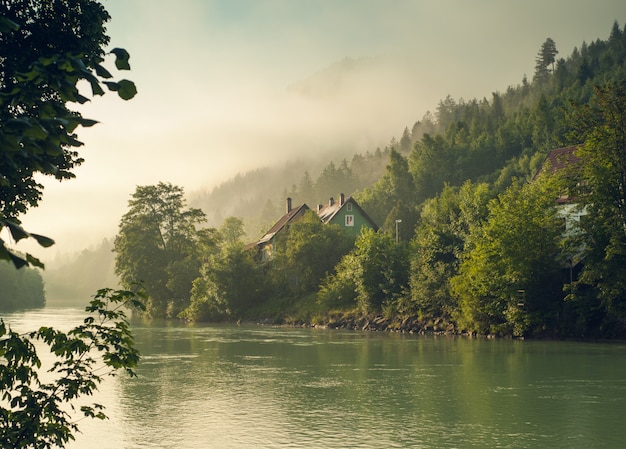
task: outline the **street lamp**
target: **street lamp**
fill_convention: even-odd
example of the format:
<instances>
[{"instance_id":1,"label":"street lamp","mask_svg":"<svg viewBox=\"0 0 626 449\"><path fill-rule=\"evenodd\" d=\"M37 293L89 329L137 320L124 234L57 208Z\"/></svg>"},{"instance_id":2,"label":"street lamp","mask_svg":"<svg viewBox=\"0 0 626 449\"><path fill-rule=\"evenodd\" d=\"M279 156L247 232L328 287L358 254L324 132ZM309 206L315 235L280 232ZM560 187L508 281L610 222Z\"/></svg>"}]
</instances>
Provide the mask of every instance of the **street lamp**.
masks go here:
<instances>
[{"instance_id":1,"label":"street lamp","mask_svg":"<svg viewBox=\"0 0 626 449\"><path fill-rule=\"evenodd\" d=\"M396 219L395 222L395 231L396 243L399 243L399 223L403 222L402 221L401 219Z\"/></svg>"}]
</instances>

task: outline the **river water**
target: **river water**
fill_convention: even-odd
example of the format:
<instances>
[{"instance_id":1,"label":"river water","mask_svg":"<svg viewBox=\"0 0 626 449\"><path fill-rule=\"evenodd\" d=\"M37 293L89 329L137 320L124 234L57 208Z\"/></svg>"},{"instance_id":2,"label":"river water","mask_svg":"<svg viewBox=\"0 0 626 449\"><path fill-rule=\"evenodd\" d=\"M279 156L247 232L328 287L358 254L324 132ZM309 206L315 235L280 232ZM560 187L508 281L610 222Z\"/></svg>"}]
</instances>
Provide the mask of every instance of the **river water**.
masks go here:
<instances>
[{"instance_id":1,"label":"river water","mask_svg":"<svg viewBox=\"0 0 626 449\"><path fill-rule=\"evenodd\" d=\"M418 448L624 448L626 437L626 344L494 340L252 326L226 326L135 322L132 329L143 357L135 378L119 377L108 379L93 400L105 404L109 421L83 420L79 424L82 431L70 448ZM15 329L33 329L44 324L66 329L81 323L82 310L71 308L48 308L3 316Z\"/></svg>"}]
</instances>

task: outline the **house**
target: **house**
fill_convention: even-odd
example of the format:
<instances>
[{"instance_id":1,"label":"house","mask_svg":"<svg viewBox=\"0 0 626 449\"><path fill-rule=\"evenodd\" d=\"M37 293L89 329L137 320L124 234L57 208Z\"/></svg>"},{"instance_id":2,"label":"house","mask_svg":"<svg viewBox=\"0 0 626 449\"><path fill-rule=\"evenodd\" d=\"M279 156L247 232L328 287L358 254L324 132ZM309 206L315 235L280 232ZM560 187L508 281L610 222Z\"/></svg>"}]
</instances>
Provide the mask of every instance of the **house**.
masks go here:
<instances>
[{"instance_id":1,"label":"house","mask_svg":"<svg viewBox=\"0 0 626 449\"><path fill-rule=\"evenodd\" d=\"M286 204L286 212L258 241L246 246L247 249L256 248L261 261L264 262L271 260L276 249L277 241L277 236L288 231L290 225L302 218L306 211L310 210L308 206L304 204L296 207L292 207L292 199L287 197Z\"/></svg>"},{"instance_id":2,"label":"house","mask_svg":"<svg viewBox=\"0 0 626 449\"><path fill-rule=\"evenodd\" d=\"M581 165L581 159L576 153L578 146L570 146L551 150L544 160L533 180L544 175L553 175L557 173L567 173L567 175L580 179L576 172ZM559 194L556 200L559 205L559 214L563 217L566 236L579 226L578 225L587 213L585 209L578 206L576 198L571 191L564 191Z\"/></svg>"},{"instance_id":3,"label":"house","mask_svg":"<svg viewBox=\"0 0 626 449\"><path fill-rule=\"evenodd\" d=\"M378 230L377 225L372 220L352 197L345 198L345 194L341 193L337 202L331 197L327 205L318 205L317 210L317 215L324 224L337 224L349 235L357 237L363 227ZM305 204L293 208L291 198L287 198L285 214L257 241L246 246L246 250L255 250L261 262L266 262L271 260L278 244L278 236L286 233L291 225L301 219L310 208Z\"/></svg>"},{"instance_id":4,"label":"house","mask_svg":"<svg viewBox=\"0 0 626 449\"><path fill-rule=\"evenodd\" d=\"M337 202L332 196L326 205L318 205L317 210L317 214L322 222L326 224L335 224L339 226L348 234L357 238L363 228L371 228L376 231L378 228L374 221L370 218L360 206L355 199L351 197L345 198L345 194L341 193Z\"/></svg>"},{"instance_id":5,"label":"house","mask_svg":"<svg viewBox=\"0 0 626 449\"><path fill-rule=\"evenodd\" d=\"M570 146L551 150L546 157L537 173L532 180L536 180L540 176L559 174L564 174L572 179L572 183L579 187L581 178L579 171L582 165L580 157L576 153L578 146ZM556 200L558 207L558 213L563 221L563 230L562 237L565 239L576 237L580 230L580 224L587 214L586 208L580 206L577 202L577 198L572 191L568 190L560 193ZM569 282L571 282L580 270L582 262L585 256L585 244L570 249L568 253L563 254L564 263L568 272Z\"/></svg>"}]
</instances>

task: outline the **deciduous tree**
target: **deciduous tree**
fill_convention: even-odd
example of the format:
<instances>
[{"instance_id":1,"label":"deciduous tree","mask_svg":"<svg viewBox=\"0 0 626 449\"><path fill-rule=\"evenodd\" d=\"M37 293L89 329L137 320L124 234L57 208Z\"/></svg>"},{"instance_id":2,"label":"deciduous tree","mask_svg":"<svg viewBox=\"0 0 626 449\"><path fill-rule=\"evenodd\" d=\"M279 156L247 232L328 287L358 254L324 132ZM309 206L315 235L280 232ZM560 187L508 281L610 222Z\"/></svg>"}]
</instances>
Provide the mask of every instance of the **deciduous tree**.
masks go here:
<instances>
[{"instance_id":1,"label":"deciduous tree","mask_svg":"<svg viewBox=\"0 0 626 449\"><path fill-rule=\"evenodd\" d=\"M253 253L246 250L241 239L243 235L243 222L239 218L229 217L214 235L214 239L209 244L205 244L202 253L204 262L197 277L193 282L190 305L180 314L183 318L193 321L214 321L240 319L246 317L250 309L262 303L268 296L266 276L262 267L254 260Z\"/></svg>"},{"instance_id":2,"label":"deciduous tree","mask_svg":"<svg viewBox=\"0 0 626 449\"><path fill-rule=\"evenodd\" d=\"M4 311L20 309L43 307L45 303L44 285L42 277L38 269L26 267L16 270L14 266L7 261L0 261L0 310Z\"/></svg>"},{"instance_id":3,"label":"deciduous tree","mask_svg":"<svg viewBox=\"0 0 626 449\"><path fill-rule=\"evenodd\" d=\"M0 5L0 230L6 227L15 241L32 237L45 247L52 244L52 239L26 232L20 225L18 216L40 202L43 188L35 178L36 174L51 175L61 180L73 177L72 169L83 161L74 149L81 145L75 133L78 126L90 126L96 123L67 108L67 103L88 101L76 88L79 80L87 80L94 95L104 94L101 82L127 100L136 93L134 83L124 80L119 82L103 81L113 76L103 67L104 47L108 42L103 24L110 18L100 3L89 0L1 0ZM41 448L64 447L78 429L73 411L84 417L106 419L102 404L86 404L79 407L77 401L83 396L91 396L105 376L124 370L131 375L139 358L122 307L131 305L142 308L135 292L104 289L98 292L86 310L89 314L82 324L67 332L44 326L33 332L16 333L0 318L0 391L2 398L0 406L0 446L9 448ZM31 264L43 266L34 256L14 254L0 238L0 259L11 260L16 268ZM34 341L42 343L54 355L52 366L43 368ZM127 52L114 48L117 69L129 69Z\"/></svg>"},{"instance_id":4,"label":"deciduous tree","mask_svg":"<svg viewBox=\"0 0 626 449\"><path fill-rule=\"evenodd\" d=\"M453 292L458 296L461 313L460 324L466 330L488 333L524 335L538 329L555 317L561 300L559 270L562 266L559 256L559 241L561 234L561 221L556 211L556 195L550 183L538 181L532 184L514 185L489 204L489 218L483 225L472 227L469 237L471 248L463 255L458 274L451 281Z\"/></svg>"},{"instance_id":5,"label":"deciduous tree","mask_svg":"<svg viewBox=\"0 0 626 449\"><path fill-rule=\"evenodd\" d=\"M3 0L0 5L0 229L7 228L15 241L31 237L44 246L50 246L54 241L39 235L26 232L20 225L19 216L38 204L43 194L43 187L34 176L38 173L62 180L74 178L73 169L83 161L77 150L82 144L75 133L79 126L93 126L97 122L83 117L80 113L69 108L69 103L85 103L89 99L77 88L80 81L87 81L93 95L104 95L103 86L118 93L123 99L130 99L137 93L134 84L129 80L112 81L112 75L105 67L105 47L109 42L104 24L111 17L99 2L88 0L71 1ZM10 260L18 267L30 263L41 266L41 262L31 255L22 256L10 250L0 238L0 258ZM112 51L117 69L130 69L128 52L116 47Z\"/></svg>"},{"instance_id":6,"label":"deciduous tree","mask_svg":"<svg viewBox=\"0 0 626 449\"><path fill-rule=\"evenodd\" d=\"M322 223L314 211L307 211L301 220L291 225L286 240L283 254L278 254L276 263L272 268L284 271L293 281L292 289L294 288L300 292L312 292L316 290L326 273L332 272L333 268L339 261L352 247L354 240L343 231L339 226Z\"/></svg>"},{"instance_id":7,"label":"deciduous tree","mask_svg":"<svg viewBox=\"0 0 626 449\"><path fill-rule=\"evenodd\" d=\"M406 291L408 287L408 259L405 245L398 245L391 233L376 232L371 229L364 229L361 235L356 241L355 248L348 256L353 265L345 266L353 275L357 296L357 302L364 313L378 312L382 310L383 305L393 305Z\"/></svg>"},{"instance_id":8,"label":"deciduous tree","mask_svg":"<svg viewBox=\"0 0 626 449\"><path fill-rule=\"evenodd\" d=\"M199 209L187 208L182 188L168 183L161 182L157 185L145 186L138 186L129 203L129 211L122 217L114 244L116 255L116 271L125 287L140 282L144 285L148 296L147 311L151 316L175 316L189 304L191 284L198 274L201 256L198 252L199 236L195 226L205 221L205 214ZM181 283L181 276L187 280Z\"/></svg>"},{"instance_id":9,"label":"deciduous tree","mask_svg":"<svg viewBox=\"0 0 626 449\"><path fill-rule=\"evenodd\" d=\"M580 283L597 287L598 298L607 313L605 326L615 328L615 332L624 332L626 328L626 149L626 82L620 81L596 88L592 102L585 106L578 107L570 118L574 130L571 138L582 143L578 152L582 162L582 188L579 192L580 200L587 209L587 215L582 224L587 251Z\"/></svg>"},{"instance_id":10,"label":"deciduous tree","mask_svg":"<svg viewBox=\"0 0 626 449\"><path fill-rule=\"evenodd\" d=\"M78 405L77 401L86 396L91 396L106 377L115 375L120 369L134 377L134 368L139 360L139 353L134 347L133 339L123 307L142 308L135 292L119 290L101 289L86 309L88 313L82 324L66 332L44 326L35 331L20 334L12 330L0 318L0 357L3 361L0 365L0 390L3 400L0 406L0 446L6 448L44 448L61 447L74 438L73 433L78 431L77 416L101 419L106 419L103 405L96 403ZM35 342L43 342L57 358L51 366L43 366L35 348Z\"/></svg>"}]
</instances>

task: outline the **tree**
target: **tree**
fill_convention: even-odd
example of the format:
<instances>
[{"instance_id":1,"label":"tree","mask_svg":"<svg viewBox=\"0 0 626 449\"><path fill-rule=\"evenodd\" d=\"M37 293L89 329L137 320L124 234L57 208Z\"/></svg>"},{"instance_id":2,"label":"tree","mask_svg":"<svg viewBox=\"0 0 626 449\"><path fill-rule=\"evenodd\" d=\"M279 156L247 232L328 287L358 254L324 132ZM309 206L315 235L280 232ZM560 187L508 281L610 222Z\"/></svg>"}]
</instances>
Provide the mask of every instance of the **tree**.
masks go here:
<instances>
[{"instance_id":1,"label":"tree","mask_svg":"<svg viewBox=\"0 0 626 449\"><path fill-rule=\"evenodd\" d=\"M420 220L410 247L410 295L413 309L422 317L427 320L443 319L448 322L455 320L458 307L457 297L452 293L451 279L457 275L462 256L473 247L472 235L474 231L482 226L488 215L487 205L494 193L486 183L474 184L468 181L458 188L446 185L440 195L425 202L421 209Z\"/></svg>"},{"instance_id":2,"label":"tree","mask_svg":"<svg viewBox=\"0 0 626 449\"><path fill-rule=\"evenodd\" d=\"M401 138L399 143L400 151L405 154L409 153L412 147L411 133L409 131L408 127L405 127Z\"/></svg>"},{"instance_id":3,"label":"tree","mask_svg":"<svg viewBox=\"0 0 626 449\"><path fill-rule=\"evenodd\" d=\"M548 37L541 47L536 58L536 62L534 80L542 82L546 80L551 72L554 72L554 65L558 51L555 43L552 39Z\"/></svg>"},{"instance_id":4,"label":"tree","mask_svg":"<svg viewBox=\"0 0 626 449\"><path fill-rule=\"evenodd\" d=\"M280 271L292 280L291 284L292 289L300 293L307 293L315 291L326 274L332 271L334 267L340 260L353 246L354 240L343 231L339 226L322 223L316 213L308 210L301 219L290 227L283 250L276 255L276 261L271 270Z\"/></svg>"},{"instance_id":5,"label":"tree","mask_svg":"<svg viewBox=\"0 0 626 449\"><path fill-rule=\"evenodd\" d=\"M312 180L308 171L305 171L298 185L298 192L302 202L312 204L311 202L315 202L315 192L313 180Z\"/></svg>"},{"instance_id":6,"label":"tree","mask_svg":"<svg viewBox=\"0 0 626 449\"><path fill-rule=\"evenodd\" d=\"M229 217L215 234L211 243L205 245L202 251L204 262L197 277L193 282L190 305L180 314L183 318L193 321L218 321L226 319L237 319L244 318L250 309L262 303L268 295L266 277L262 267L257 264L251 252L246 250L241 239L243 226L241 219L234 217Z\"/></svg>"},{"instance_id":7,"label":"tree","mask_svg":"<svg viewBox=\"0 0 626 449\"><path fill-rule=\"evenodd\" d=\"M35 331L19 334L13 331L0 318L0 357L4 360L0 365L0 388L3 400L0 406L0 446L7 448L41 448L64 447L78 429L73 413L78 412L85 417L105 419L104 406L96 403L77 406L76 402L83 396L90 396L107 376L114 376L119 369L135 377L134 369L139 360L139 353L134 347L134 343L123 308L130 306L137 308L143 307L136 293L130 291L103 289L96 294L87 309L88 315L82 324L66 332L43 326ZM43 342L59 359L50 367L42 365L35 348L35 342Z\"/></svg>"},{"instance_id":8,"label":"tree","mask_svg":"<svg viewBox=\"0 0 626 449\"><path fill-rule=\"evenodd\" d=\"M463 329L484 333L524 335L540 330L544 325L553 324L551 320L555 317L561 302L559 269L564 265L559 259L559 242L561 234L561 220L556 211L556 193L550 182L536 182L524 185L514 184L496 199L489 202L489 219L481 226L473 227L468 237L472 247L463 255L458 274L451 280L452 290L459 300L461 314L459 321Z\"/></svg>"},{"instance_id":9,"label":"tree","mask_svg":"<svg viewBox=\"0 0 626 449\"><path fill-rule=\"evenodd\" d=\"M426 133L421 140L416 143L412 152L409 158L409 169L414 179L417 201L419 203L428 198L433 197L440 192L446 182L454 185L457 178L454 172L455 157L449 145L441 135L431 136Z\"/></svg>"},{"instance_id":10,"label":"tree","mask_svg":"<svg viewBox=\"0 0 626 449\"><path fill-rule=\"evenodd\" d=\"M81 145L75 133L78 126L91 126L96 122L68 109L67 102L84 102L88 99L79 93L76 83L86 79L95 95L103 95L101 82L127 100L137 92L132 82L123 80L118 83L102 80L111 78L111 74L102 66L105 45L109 42L103 26L110 16L98 2L87 0L62 1L20 0L1 0L0 5L0 230L6 227L15 241L31 237L44 246L52 245L52 239L26 232L21 226L18 217L40 202L43 188L34 177L38 174L51 175L61 180L73 177L72 169L82 162L75 149ZM139 358L122 307L129 305L142 308L135 292L104 289L98 292L86 310L90 314L80 326L65 332L46 327L20 335L0 320L0 390L2 397L0 408L0 446L16 448L34 447L38 448L63 447L79 428L69 410L78 411L85 417L105 419L101 404L83 405L77 410L76 401L82 396L92 394L105 376L124 370L131 375ZM23 255L12 252L0 238L0 259L10 260L16 268L31 264L44 266L30 254ZM42 367L34 343L37 339L57 357L52 367ZM121 49L114 49L117 69L129 69L127 52ZM26 277L31 272L21 271Z\"/></svg>"},{"instance_id":11,"label":"tree","mask_svg":"<svg viewBox=\"0 0 626 449\"><path fill-rule=\"evenodd\" d=\"M392 232L395 228L395 220L402 219L402 227L406 231L405 235L410 236L413 230L417 218L415 209L416 203L415 197L416 193L414 181L409 169L408 160L392 147L389 153L389 162L382 177L373 185L362 193L359 197L359 201L368 212L375 222L384 224L385 229Z\"/></svg>"},{"instance_id":12,"label":"tree","mask_svg":"<svg viewBox=\"0 0 626 449\"><path fill-rule=\"evenodd\" d=\"M36 268L23 267L17 271L13 265L6 261L0 261L0 284L2 287L0 290L0 310L6 311L8 310L25 309L39 307L45 306L44 284L41 274Z\"/></svg>"},{"instance_id":13,"label":"tree","mask_svg":"<svg viewBox=\"0 0 626 449\"><path fill-rule=\"evenodd\" d=\"M582 224L583 237L587 250L583 271L578 286L588 285L596 287L595 292L600 303L606 312L604 327L606 332L626 332L626 147L626 82L622 80L595 89L595 96L589 104L577 107L570 117L573 131L570 139L583 143L577 153L581 159L582 173L581 188L579 194L581 203L587 210L586 218Z\"/></svg>"},{"instance_id":14,"label":"tree","mask_svg":"<svg viewBox=\"0 0 626 449\"><path fill-rule=\"evenodd\" d=\"M115 272L119 275L123 285L127 287L141 281L145 287L148 298L146 308L150 316L174 317L189 304L191 284L198 275L201 256L198 252L199 235L195 226L205 220L205 215L200 209L186 208L182 188L168 183L161 183L150 186L138 186L129 203L129 211L122 217L114 244L116 255Z\"/></svg>"},{"instance_id":15,"label":"tree","mask_svg":"<svg viewBox=\"0 0 626 449\"><path fill-rule=\"evenodd\" d=\"M333 272L328 272L320 284L316 298L317 302L322 305L328 310L345 309L350 309L356 305L358 295L355 273L359 265L354 252L352 251L345 255L335 267Z\"/></svg>"},{"instance_id":16,"label":"tree","mask_svg":"<svg viewBox=\"0 0 626 449\"><path fill-rule=\"evenodd\" d=\"M74 177L72 170L83 162L76 149L83 144L77 139L76 130L79 126L93 126L95 122L68 108L68 103L84 103L89 100L78 90L79 81L87 81L93 95L104 95L103 84L124 99L131 99L137 93L134 84L129 80L111 81L112 75L103 65L106 56L103 48L109 41L104 24L110 17L101 4L92 0L65 1L17 0L1 0L0 5L0 229L7 227L14 241L32 237L45 247L54 244L51 239L25 231L20 225L19 216L38 204L43 194L43 187L34 176L38 173L64 180ZM29 254L23 256L13 253L0 238L0 259L11 260L17 267L29 264L42 266L41 262ZM115 66L121 70L130 69L128 52L116 47L111 52L115 57Z\"/></svg>"},{"instance_id":17,"label":"tree","mask_svg":"<svg viewBox=\"0 0 626 449\"><path fill-rule=\"evenodd\" d=\"M421 218L414 238L411 242L410 268L410 286L411 298L416 310L422 315L430 319L439 318L450 319L456 304L450 291L449 280L456 273L458 265L458 259L463 247L464 240L460 224L460 200L458 190L447 185L438 197L426 201L422 207Z\"/></svg>"},{"instance_id":18,"label":"tree","mask_svg":"<svg viewBox=\"0 0 626 449\"><path fill-rule=\"evenodd\" d=\"M353 279L356 290L356 300L363 313L380 312L384 306L393 308L398 300L407 291L408 283L408 258L405 245L397 245L391 233L376 232L371 229L364 229L361 235L357 240L353 251L346 256L350 264L342 262L341 266L352 274Z\"/></svg>"}]
</instances>

